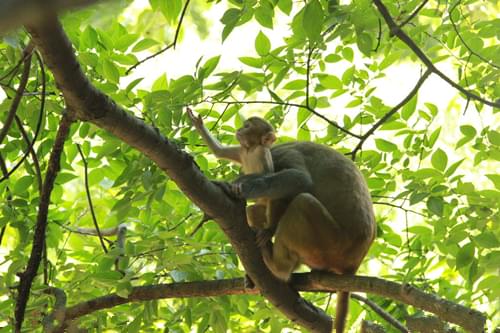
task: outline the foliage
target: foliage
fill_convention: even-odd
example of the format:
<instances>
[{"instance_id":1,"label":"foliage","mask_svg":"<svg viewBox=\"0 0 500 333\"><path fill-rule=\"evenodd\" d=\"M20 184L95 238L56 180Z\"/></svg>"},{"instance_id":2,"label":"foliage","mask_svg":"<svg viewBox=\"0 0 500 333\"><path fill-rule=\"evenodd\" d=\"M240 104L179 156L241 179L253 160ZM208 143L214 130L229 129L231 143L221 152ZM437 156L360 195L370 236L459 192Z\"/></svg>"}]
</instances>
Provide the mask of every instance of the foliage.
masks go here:
<instances>
[{"instance_id":1,"label":"foliage","mask_svg":"<svg viewBox=\"0 0 500 333\"><path fill-rule=\"evenodd\" d=\"M192 153L194 160L209 178L228 180L236 178L239 169L226 162L215 161L192 129L182 109L192 104L223 143L231 144L244 115L257 111L280 130L280 141L309 140L328 145L354 157L366 179L376 205L378 237L359 273L405 282L489 314L491 329L499 322L500 277L499 177L500 141L498 110L462 94L438 104L418 92L371 134L364 135L395 106L378 95L385 78L395 74L389 70L409 63L420 64L413 51L391 34L377 8L368 0L349 3L321 0L294 2L290 0L231 0L224 4L220 44L250 25L260 25L254 36L245 36L252 41L256 52L239 57L240 66L228 67L220 56L201 57L197 65L178 78L157 70L153 85L142 86L141 67L126 71L146 56L175 41L181 46L183 34L210 35L212 22L202 12L223 4L150 0L146 8L127 10L128 2L105 4L65 15L62 23L75 48L83 70L93 83L117 102ZM41 317L52 309L54 300L40 291L48 284L65 290L71 304L114 292L127 297L131 286L235 277L243 275L238 259L221 230L211 221L197 228L204 216L169 178L148 159L105 132L82 121L72 125L71 139L66 142L50 205L43 264L33 288L24 327L28 331L37 331ZM28 261L40 197L39 168L45 173L64 103L50 73L42 72L42 60L34 55L27 87L17 111L23 129L14 124L1 144L1 162L4 175L20 161L40 125L33 153L0 184L3 203L0 215L1 240L0 285L0 332L11 331L17 274ZM385 0L385 4L396 21L434 64L444 66L459 85L491 102L500 100L500 54L499 3L478 1L427 2L410 22L405 21L421 5L420 1L401 2ZM153 331L251 331L257 326L264 331L276 332L293 325L257 295L198 299L177 299L127 304L80 318L79 325L98 331L109 329L126 332ZM4 37L0 47L0 83L6 97L0 105L3 128L21 77L23 51L30 37L21 29ZM110 228L124 222L130 224L123 259L114 267L120 249L111 245L114 237L106 237L107 254L98 238L72 232L76 226L94 227L85 185L86 176L96 220L101 228ZM400 321L420 311L376 297L369 297ZM351 300L350 324L356 326L363 317L388 325L360 305ZM321 306L331 302L324 294L306 295L314 304ZM272 38L278 26L290 27L282 41ZM179 41L175 40L184 8L188 5ZM388 92L404 98L410 90ZM46 94L40 92L46 74ZM361 140L360 150L352 153Z\"/></svg>"}]
</instances>

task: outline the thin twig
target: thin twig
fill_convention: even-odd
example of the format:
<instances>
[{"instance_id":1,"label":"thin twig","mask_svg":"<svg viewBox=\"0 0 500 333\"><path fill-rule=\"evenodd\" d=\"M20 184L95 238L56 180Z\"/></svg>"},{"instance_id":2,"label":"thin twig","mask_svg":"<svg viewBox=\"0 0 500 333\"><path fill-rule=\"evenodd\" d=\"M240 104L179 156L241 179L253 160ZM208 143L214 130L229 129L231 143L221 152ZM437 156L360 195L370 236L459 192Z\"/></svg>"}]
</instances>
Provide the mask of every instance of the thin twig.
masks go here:
<instances>
[{"instance_id":1,"label":"thin twig","mask_svg":"<svg viewBox=\"0 0 500 333\"><path fill-rule=\"evenodd\" d=\"M186 0L177 26L173 42L164 48L157 52L153 54L138 62L134 65L128 69L127 68L126 75L127 75L133 70L145 62L165 52L171 48L175 49L180 31L184 17L190 2L190 0Z\"/></svg>"},{"instance_id":2,"label":"thin twig","mask_svg":"<svg viewBox=\"0 0 500 333\"><path fill-rule=\"evenodd\" d=\"M306 63L306 107L309 108L310 108L310 100L309 102L310 94L310 78L311 64L311 60L312 54L314 50L314 46L313 48L309 42L308 48L309 46L309 50Z\"/></svg>"},{"instance_id":3,"label":"thin twig","mask_svg":"<svg viewBox=\"0 0 500 333\"><path fill-rule=\"evenodd\" d=\"M28 55L25 57L23 57L24 61L23 71L18 88L17 87L16 93L10 107L6 120L4 121L2 129L0 131L0 145L7 135L15 118L16 113L24 93L29 77L31 66L32 55L31 50L32 52L33 45L30 43L23 53Z\"/></svg>"},{"instance_id":4,"label":"thin twig","mask_svg":"<svg viewBox=\"0 0 500 333\"><path fill-rule=\"evenodd\" d=\"M91 214L93 223L98 236L102 247L105 253L109 252L108 251L104 242L103 239L96 216L93 203L92 204L92 199L90 194L90 190L88 178L88 164L79 144L76 145L76 146L82 160L84 167L84 181L87 199Z\"/></svg>"},{"instance_id":5,"label":"thin twig","mask_svg":"<svg viewBox=\"0 0 500 333\"><path fill-rule=\"evenodd\" d=\"M500 101L494 102L490 101L463 87L456 83L437 68L434 64L420 48L416 44L394 21L388 10L382 2L381 0L373 0L373 1L389 27L392 34L396 36L412 50L413 52L426 66L429 69L450 85L463 94L468 97L491 107L500 108Z\"/></svg>"},{"instance_id":6,"label":"thin twig","mask_svg":"<svg viewBox=\"0 0 500 333\"><path fill-rule=\"evenodd\" d=\"M344 128L334 121L331 120L316 111L312 108L308 107L304 105L293 103L289 103L273 101L264 101L260 100L252 101L227 101L207 100L206 103L217 104L267 104L278 105L288 107L293 107L302 108L307 110L316 116L320 118L339 130L344 133L356 138L361 139L361 136L350 131Z\"/></svg>"},{"instance_id":7,"label":"thin twig","mask_svg":"<svg viewBox=\"0 0 500 333\"><path fill-rule=\"evenodd\" d=\"M407 328L396 319L374 302L360 295L355 293L351 293L351 298L358 300L364 303L369 306L372 310L385 320L394 327L400 331L404 333L408 333L409 331Z\"/></svg>"},{"instance_id":8,"label":"thin twig","mask_svg":"<svg viewBox=\"0 0 500 333\"><path fill-rule=\"evenodd\" d=\"M400 30L401 29L407 24L411 21L413 20L413 19L426 4L427 4L428 0L424 0L404 22L399 25Z\"/></svg>"},{"instance_id":9,"label":"thin twig","mask_svg":"<svg viewBox=\"0 0 500 333\"><path fill-rule=\"evenodd\" d=\"M484 62L495 68L500 69L500 66L496 64L492 61L488 59L487 59L478 53L473 50L472 49L463 38L459 31L455 21L453 19L453 14L452 16L453 11L455 11L460 3L458 0L449 12L449 18L453 28L456 34L464 46L469 52L470 54L475 56Z\"/></svg>"},{"instance_id":10,"label":"thin twig","mask_svg":"<svg viewBox=\"0 0 500 333\"><path fill-rule=\"evenodd\" d=\"M6 164L4 159L2 155L0 153L0 168L2 172L2 174L8 178L8 172ZM11 207L12 195L9 187L7 185L6 189L7 193L7 204L10 208ZM1 246L6 229L7 225L7 224L1 228L0 233L0 246Z\"/></svg>"},{"instance_id":11,"label":"thin twig","mask_svg":"<svg viewBox=\"0 0 500 333\"><path fill-rule=\"evenodd\" d=\"M0 76L0 81L4 80L4 79L13 74L15 74L23 62L32 54L34 47L34 43L30 42L27 46L23 52L23 56L18 62L11 70L1 77Z\"/></svg>"},{"instance_id":12,"label":"thin twig","mask_svg":"<svg viewBox=\"0 0 500 333\"><path fill-rule=\"evenodd\" d=\"M427 216L419 212L409 209L405 208L402 206L387 202L380 202L374 201L373 204L382 205L384 205L400 209L406 212L410 212L417 215L424 217L426 217Z\"/></svg>"},{"instance_id":13,"label":"thin twig","mask_svg":"<svg viewBox=\"0 0 500 333\"><path fill-rule=\"evenodd\" d=\"M50 202L50 198L56 177L60 169L60 159L63 151L64 143L68 136L73 119L69 113L65 112L62 117L56 136L51 154L50 153L49 161L40 199L31 252L29 260L25 271L18 274L20 278L18 289L18 295L15 310L15 332L20 333L31 288L33 281L36 276L41 261L44 244L47 225L48 210Z\"/></svg>"},{"instance_id":14,"label":"thin twig","mask_svg":"<svg viewBox=\"0 0 500 333\"><path fill-rule=\"evenodd\" d=\"M27 149L28 149L32 159L38 184L38 190L41 192L43 185L42 174L39 161L35 151L27 133L23 126L21 119L16 115L15 114L16 125L17 125L23 139L26 143L27 145Z\"/></svg>"},{"instance_id":15,"label":"thin twig","mask_svg":"<svg viewBox=\"0 0 500 333\"><path fill-rule=\"evenodd\" d=\"M364 143L373 133L396 113L418 93L419 90L422 85L429 76L432 70L428 69L420 78L415 86L405 98L388 112L375 124L363 135L362 135L358 144L350 154L353 160L355 159L357 153L362 147Z\"/></svg>"},{"instance_id":16,"label":"thin twig","mask_svg":"<svg viewBox=\"0 0 500 333\"><path fill-rule=\"evenodd\" d=\"M38 52L34 52L37 58L39 63L42 75L42 96L40 106L40 111L38 120L37 125L33 139L30 144L28 148L22 157L14 167L6 174L0 179L0 183L9 178L22 164L29 154L35 143L41 129L42 121L45 108L45 101L46 97L45 93L46 89L46 78L44 66L43 62Z\"/></svg>"}]
</instances>

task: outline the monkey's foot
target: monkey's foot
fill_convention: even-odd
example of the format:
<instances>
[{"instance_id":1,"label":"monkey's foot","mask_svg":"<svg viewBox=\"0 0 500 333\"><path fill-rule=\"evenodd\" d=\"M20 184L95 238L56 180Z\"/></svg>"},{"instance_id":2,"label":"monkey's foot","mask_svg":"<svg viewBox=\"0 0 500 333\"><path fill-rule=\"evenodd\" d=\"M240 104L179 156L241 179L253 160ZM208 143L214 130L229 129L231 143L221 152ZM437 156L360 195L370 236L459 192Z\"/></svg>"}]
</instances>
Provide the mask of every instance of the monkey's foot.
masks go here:
<instances>
[{"instance_id":1,"label":"monkey's foot","mask_svg":"<svg viewBox=\"0 0 500 333\"><path fill-rule=\"evenodd\" d=\"M245 274L244 281L244 288L247 289L254 289L255 287L255 285L253 281L248 275L249 274Z\"/></svg>"}]
</instances>

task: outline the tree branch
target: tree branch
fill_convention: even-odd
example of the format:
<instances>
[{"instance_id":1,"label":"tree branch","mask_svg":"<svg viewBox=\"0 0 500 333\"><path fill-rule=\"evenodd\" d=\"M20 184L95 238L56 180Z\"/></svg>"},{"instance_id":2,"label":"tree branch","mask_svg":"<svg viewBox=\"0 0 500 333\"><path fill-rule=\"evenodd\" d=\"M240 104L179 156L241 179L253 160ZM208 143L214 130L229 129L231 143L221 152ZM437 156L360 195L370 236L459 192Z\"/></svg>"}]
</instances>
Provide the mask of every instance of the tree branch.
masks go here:
<instances>
[{"instance_id":1,"label":"tree branch","mask_svg":"<svg viewBox=\"0 0 500 333\"><path fill-rule=\"evenodd\" d=\"M370 293L389 298L418 308L433 313L445 321L456 324L473 333L482 333L484 329L486 321L485 315L480 312L441 298L434 294L426 293L408 284L401 284L372 277L358 276L354 277L333 275L333 274L315 272L310 274L298 274L296 281L294 278L295 285L299 290L310 291L349 291Z\"/></svg>"},{"instance_id":2,"label":"tree branch","mask_svg":"<svg viewBox=\"0 0 500 333\"><path fill-rule=\"evenodd\" d=\"M379 306L379 305L372 301L358 294L352 293L351 292L351 297L360 301L366 304L367 305L376 313L395 328L404 333L409 333L409 330L395 318L392 316L386 311Z\"/></svg>"},{"instance_id":3,"label":"tree branch","mask_svg":"<svg viewBox=\"0 0 500 333\"><path fill-rule=\"evenodd\" d=\"M42 96L40 104L40 111L38 120L37 125L34 136L25 153L12 169L5 174L0 179L0 183L9 178L22 164L32 150L41 129L42 121L45 107L45 103L46 95L45 96L46 88L46 79L44 66L39 54L35 52L39 62L42 78L41 77L42 85L42 90L41 92Z\"/></svg>"},{"instance_id":4,"label":"tree branch","mask_svg":"<svg viewBox=\"0 0 500 333\"><path fill-rule=\"evenodd\" d=\"M481 332L484 327L486 320L482 313L442 299L432 294L426 293L406 284L400 284L373 277L359 276L342 276L326 273L302 273L293 275L291 282L294 288L300 291L317 292L347 291L358 292L367 292L399 301L406 304L411 305L438 315L443 319L461 326L473 333ZM100 310L114 307L126 303L171 298L208 297L235 295L253 295L259 293L258 289L245 289L244 278L207 281L176 283L133 287L127 299L114 294L99 297L79 303L67 308L65 320L73 320L77 318Z\"/></svg>"},{"instance_id":5,"label":"tree branch","mask_svg":"<svg viewBox=\"0 0 500 333\"><path fill-rule=\"evenodd\" d=\"M84 167L84 181L87 199L91 214L93 223L95 228L95 230L99 239L104 252L107 253L108 251L105 244L98 224L90 191L88 179L88 164L79 144L76 145L76 146L82 160Z\"/></svg>"},{"instance_id":6,"label":"tree branch","mask_svg":"<svg viewBox=\"0 0 500 333\"><path fill-rule=\"evenodd\" d=\"M20 333L23 321L32 283L36 275L42 256L44 246L47 223L48 209L50 202L50 197L56 177L60 169L60 159L63 149L65 141L69 133L70 127L73 120L69 113L65 112L62 117L50 157L39 203L37 219L34 231L32 249L25 272L19 273L20 279L18 290L18 294L15 311L15 332Z\"/></svg>"},{"instance_id":7,"label":"tree branch","mask_svg":"<svg viewBox=\"0 0 500 333\"><path fill-rule=\"evenodd\" d=\"M407 24L412 21L414 17L418 14L423 7L427 4L428 0L425 0L421 2L421 3L408 18L399 25L399 29L401 29Z\"/></svg>"},{"instance_id":8,"label":"tree branch","mask_svg":"<svg viewBox=\"0 0 500 333\"><path fill-rule=\"evenodd\" d=\"M55 297L55 302L53 311L47 316L42 320L43 327L45 332L49 333L53 333L55 328L54 325L54 320L61 324L64 323L65 318L67 297L65 292L61 289L53 287L49 287L43 291L47 294Z\"/></svg>"},{"instance_id":9,"label":"tree branch","mask_svg":"<svg viewBox=\"0 0 500 333\"><path fill-rule=\"evenodd\" d=\"M492 61L488 59L487 59L480 54L474 51L463 38L459 31L455 21L453 19L453 11L455 11L460 3L460 1L457 1L449 11L449 18L453 28L456 34L464 46L469 52L470 54L475 56L484 62L495 68L500 69L500 66L496 64Z\"/></svg>"},{"instance_id":10,"label":"tree branch","mask_svg":"<svg viewBox=\"0 0 500 333\"><path fill-rule=\"evenodd\" d=\"M291 103L272 101L264 101L260 100L254 101L216 101L208 100L207 103L216 104L267 104L278 105L286 107L293 107L302 108L307 110L319 118L325 121L329 124L343 132L355 138L361 139L361 136L350 131L341 126L336 122L329 119L325 116L319 113L312 108L305 105L295 103Z\"/></svg>"},{"instance_id":11,"label":"tree branch","mask_svg":"<svg viewBox=\"0 0 500 333\"><path fill-rule=\"evenodd\" d=\"M418 92L420 88L425 81L429 76L432 70L428 69L420 78L415 86L405 98L388 112L374 125L363 135L362 135L358 144L350 154L353 160L355 159L357 153L362 147L364 143L368 138L370 136L392 116L399 111L399 109L411 100Z\"/></svg>"},{"instance_id":12,"label":"tree branch","mask_svg":"<svg viewBox=\"0 0 500 333\"><path fill-rule=\"evenodd\" d=\"M16 113L24 93L29 77L31 66L31 61L32 57L31 54L33 50L34 44L30 43L23 52L24 63L23 67L23 71L18 88L17 87L16 93L12 102L6 119L3 123L3 127L0 131L0 145L7 135L15 118Z\"/></svg>"},{"instance_id":13,"label":"tree branch","mask_svg":"<svg viewBox=\"0 0 500 333\"><path fill-rule=\"evenodd\" d=\"M480 96L464 88L452 80L439 70L425 54L416 44L395 22L387 9L381 0L372 0L389 27L392 34L396 36L412 50L415 54L426 66L430 70L446 82L469 98L476 100L491 107L500 108L500 102L494 102L487 100Z\"/></svg>"},{"instance_id":14,"label":"tree branch","mask_svg":"<svg viewBox=\"0 0 500 333\"><path fill-rule=\"evenodd\" d=\"M0 32L5 32L22 25L32 23L40 20L43 16L52 14L56 12L88 6L99 1L100 0L50 0L46 1L36 0L25 0L21 1L15 0L2 0L0 3Z\"/></svg>"},{"instance_id":15,"label":"tree branch","mask_svg":"<svg viewBox=\"0 0 500 333\"><path fill-rule=\"evenodd\" d=\"M56 17L51 17L33 26L26 27L33 37L34 42L43 55L47 65L51 70L69 109L74 110L78 118L89 121L113 134L120 139L142 152L166 172L185 194L208 215L213 217L228 237L233 247L240 258L247 273L265 297L290 319L312 332L331 332L332 320L322 311L303 301L298 293L285 283L275 278L266 267L256 245L255 236L246 223L244 204L227 196L221 188L207 179L196 166L191 156L183 151L152 128L117 105L107 96L93 86L85 76L76 58L71 44Z\"/></svg>"}]
</instances>

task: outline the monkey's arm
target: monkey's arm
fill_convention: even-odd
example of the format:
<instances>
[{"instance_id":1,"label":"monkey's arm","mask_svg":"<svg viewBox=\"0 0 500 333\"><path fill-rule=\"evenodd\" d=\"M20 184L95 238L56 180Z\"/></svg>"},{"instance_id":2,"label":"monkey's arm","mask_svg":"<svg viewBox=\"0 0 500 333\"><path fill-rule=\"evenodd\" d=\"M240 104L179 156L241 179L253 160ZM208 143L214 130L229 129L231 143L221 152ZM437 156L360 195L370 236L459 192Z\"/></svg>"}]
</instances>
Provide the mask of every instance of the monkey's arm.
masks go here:
<instances>
[{"instance_id":1,"label":"monkey's arm","mask_svg":"<svg viewBox=\"0 0 500 333\"><path fill-rule=\"evenodd\" d=\"M240 177L234 183L233 188L237 195L245 199L255 199L259 198L276 199L291 197L304 192L310 192L313 187L313 183L309 173L305 170L293 169L285 169L276 173L264 174L251 174Z\"/></svg>"},{"instance_id":2,"label":"monkey's arm","mask_svg":"<svg viewBox=\"0 0 500 333\"><path fill-rule=\"evenodd\" d=\"M200 134L204 142L208 145L209 149L213 152L216 157L233 161L241 164L240 151L240 146L224 146L214 137L210 133L206 127L204 126L202 118L200 116L196 117L193 113L191 109L187 108L187 112L188 116L196 129Z\"/></svg>"}]
</instances>

